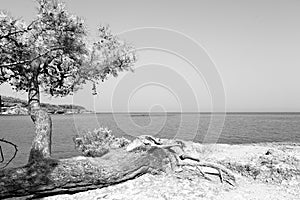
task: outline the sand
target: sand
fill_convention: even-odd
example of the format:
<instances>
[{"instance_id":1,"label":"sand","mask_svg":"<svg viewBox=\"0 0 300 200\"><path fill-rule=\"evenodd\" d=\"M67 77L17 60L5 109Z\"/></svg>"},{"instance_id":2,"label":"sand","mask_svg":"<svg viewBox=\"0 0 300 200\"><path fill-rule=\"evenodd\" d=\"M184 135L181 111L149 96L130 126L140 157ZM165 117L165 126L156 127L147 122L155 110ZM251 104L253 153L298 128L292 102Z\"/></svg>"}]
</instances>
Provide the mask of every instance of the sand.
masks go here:
<instances>
[{"instance_id":1,"label":"sand","mask_svg":"<svg viewBox=\"0 0 300 200\"><path fill-rule=\"evenodd\" d=\"M105 199L114 200L155 199L185 199L193 199L240 200L244 199L259 200L274 200L278 199L296 200L300 200L300 144L284 143L274 143L254 144L232 145L222 144L208 145L204 145L191 142L185 142L186 146L185 151L204 160L222 164L233 171L237 179L237 185L233 186L220 182L217 176L211 175L212 181L206 180L203 177L185 169L181 171L156 175L147 174L132 180L109 187L68 195L58 195L45 198L47 200L66 199L84 199L88 200ZM204 171L210 169L203 169Z\"/></svg>"}]
</instances>

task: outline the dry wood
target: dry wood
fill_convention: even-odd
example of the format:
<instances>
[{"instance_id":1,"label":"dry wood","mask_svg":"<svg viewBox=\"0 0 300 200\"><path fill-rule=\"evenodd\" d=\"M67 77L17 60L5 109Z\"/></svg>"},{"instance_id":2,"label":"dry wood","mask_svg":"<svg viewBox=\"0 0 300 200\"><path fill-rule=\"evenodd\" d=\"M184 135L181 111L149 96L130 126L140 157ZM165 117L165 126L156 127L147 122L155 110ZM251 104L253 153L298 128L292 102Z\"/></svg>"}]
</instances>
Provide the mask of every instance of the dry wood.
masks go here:
<instances>
[{"instance_id":1,"label":"dry wood","mask_svg":"<svg viewBox=\"0 0 300 200\"><path fill-rule=\"evenodd\" d=\"M0 199L4 198L31 195L49 195L82 191L95 188L99 188L129 180L146 173L155 173L165 170L165 161L167 161L167 155L162 149L153 147L146 152L136 153L129 153L124 150L120 150L112 151L102 157L91 158L87 157L75 157L70 159L56 160L49 158L19 168L0 170Z\"/></svg>"},{"instance_id":2,"label":"dry wood","mask_svg":"<svg viewBox=\"0 0 300 200\"><path fill-rule=\"evenodd\" d=\"M185 162L178 164L181 166L194 166L198 167L199 166L212 168L217 170L220 178L220 180L223 184L224 181L228 183L233 186L237 183L236 182L235 175L228 169L222 165L216 163L205 161L201 161L200 159L187 155L182 155L178 157L182 160L192 160L197 162L192 162L187 163ZM228 179L225 179L223 172L228 176ZM206 174L203 172L202 172L202 173Z\"/></svg>"}]
</instances>

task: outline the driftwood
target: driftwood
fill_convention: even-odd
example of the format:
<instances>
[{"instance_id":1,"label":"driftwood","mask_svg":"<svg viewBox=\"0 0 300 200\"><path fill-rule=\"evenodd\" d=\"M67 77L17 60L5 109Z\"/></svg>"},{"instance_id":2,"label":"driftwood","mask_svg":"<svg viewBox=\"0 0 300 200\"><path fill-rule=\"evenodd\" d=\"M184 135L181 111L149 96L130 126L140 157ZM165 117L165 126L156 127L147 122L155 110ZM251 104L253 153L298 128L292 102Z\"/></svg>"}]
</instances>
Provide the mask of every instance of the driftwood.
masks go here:
<instances>
[{"instance_id":1,"label":"driftwood","mask_svg":"<svg viewBox=\"0 0 300 200\"><path fill-rule=\"evenodd\" d=\"M209 180L211 179L206 175L208 174L204 172L198 167L207 167L215 169L218 171L217 175L219 175L220 179L220 180L223 184L224 181L233 186L235 186L236 180L234 175L230 170L219 164L211 162L206 161L202 161L199 159L191 156L185 155L181 155L178 157L182 160L190 160L195 161L197 162L189 163L180 163L179 166L194 166L200 173L203 177ZM225 173L226 177L225 179L224 175Z\"/></svg>"},{"instance_id":2,"label":"driftwood","mask_svg":"<svg viewBox=\"0 0 300 200\"><path fill-rule=\"evenodd\" d=\"M112 151L102 157L91 158L87 157L77 157L69 159L55 160L50 158L33 163L23 167L12 169L7 169L0 172L0 197L4 198L31 195L41 196L46 195L51 195L63 193L68 193L103 187L132 179L146 173L156 173L160 171L164 171L165 164L164 163L167 157L163 150L155 147L146 152L136 153L129 153L124 150L120 150Z\"/></svg>"},{"instance_id":3,"label":"driftwood","mask_svg":"<svg viewBox=\"0 0 300 200\"><path fill-rule=\"evenodd\" d=\"M29 196L36 198L51 195L66 193L72 193L91 189L100 188L133 179L147 173L158 173L166 171L170 169L174 171L174 167L195 166L203 177L207 178L206 174L196 167L203 166L211 167L218 170L221 181L225 181L232 184L229 180L234 180L232 173L224 167L214 164L201 162L195 158L184 154L182 141L174 141L174 143L163 143L160 139L149 136L141 136L129 144L126 148L112 149L107 153L100 157L86 157L82 156L58 160L51 158L51 117L44 111L38 110L31 113L35 123L36 135L33 141L32 147L30 152L28 164L22 167L9 169L0 170L0 199L22 196ZM180 153L176 152L171 148L177 148L181 149ZM224 172L230 179L224 179L223 174ZM191 163L183 160L193 160Z\"/></svg>"},{"instance_id":4,"label":"driftwood","mask_svg":"<svg viewBox=\"0 0 300 200\"><path fill-rule=\"evenodd\" d=\"M219 175L221 183L225 182L233 186L237 185L236 184L236 180L234 174L228 169L222 165L204 160L200 160L200 159L187 154L184 152L184 148L185 144L181 141L173 141L170 145L170 143L166 144L158 138L151 136L147 135L143 135L133 142L127 146L127 151L134 151L135 149L139 149L146 146L157 147L165 149L170 161L171 168L178 167L183 167L190 166L194 167L194 170L200 172L198 173L208 180L211 180L207 175L212 173L207 173L203 171L200 167L206 167L214 169L218 172L213 175ZM171 148L177 148L176 152ZM179 152L178 150L179 146Z\"/></svg>"}]
</instances>

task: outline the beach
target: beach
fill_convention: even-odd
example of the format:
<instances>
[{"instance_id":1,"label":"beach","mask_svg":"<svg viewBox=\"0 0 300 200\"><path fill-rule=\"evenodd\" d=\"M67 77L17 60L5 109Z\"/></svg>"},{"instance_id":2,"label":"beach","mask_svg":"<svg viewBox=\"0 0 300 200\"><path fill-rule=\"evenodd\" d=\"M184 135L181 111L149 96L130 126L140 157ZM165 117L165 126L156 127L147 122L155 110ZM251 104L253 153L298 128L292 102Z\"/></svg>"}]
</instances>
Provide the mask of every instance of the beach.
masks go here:
<instances>
[{"instance_id":1,"label":"beach","mask_svg":"<svg viewBox=\"0 0 300 200\"><path fill-rule=\"evenodd\" d=\"M127 181L119 184L107 187L74 194L67 194L54 196L45 198L45 200L68 199L104 199L114 200L145 199L183 199L216 199L229 200L234 199L239 200L243 199L264 200L284 199L293 200L299 199L300 193L300 143L269 143L247 144L230 145L226 144L206 144L206 145L190 142L183 142L186 144L185 151L190 154L203 160L218 163L224 165L235 174L237 185L233 186L224 183L220 183L217 176L211 175L212 181L207 180L197 174L189 173L185 170L172 173L164 173L157 175L147 174L132 180ZM210 169L202 169L210 171Z\"/></svg>"}]
</instances>

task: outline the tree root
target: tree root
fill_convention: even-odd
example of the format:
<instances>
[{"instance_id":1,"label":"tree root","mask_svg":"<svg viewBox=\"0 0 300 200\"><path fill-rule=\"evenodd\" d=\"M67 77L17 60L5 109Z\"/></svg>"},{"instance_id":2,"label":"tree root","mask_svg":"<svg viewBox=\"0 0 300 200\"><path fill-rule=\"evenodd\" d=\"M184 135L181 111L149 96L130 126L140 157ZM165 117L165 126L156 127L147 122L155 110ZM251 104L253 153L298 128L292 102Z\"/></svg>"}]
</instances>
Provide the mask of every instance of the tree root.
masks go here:
<instances>
[{"instance_id":1,"label":"tree root","mask_svg":"<svg viewBox=\"0 0 300 200\"><path fill-rule=\"evenodd\" d=\"M211 179L207 176L205 172L202 171L200 167L196 166L198 167L196 167L200 174L206 179L210 181L212 181L212 179Z\"/></svg>"},{"instance_id":2,"label":"tree root","mask_svg":"<svg viewBox=\"0 0 300 200\"><path fill-rule=\"evenodd\" d=\"M216 163L205 161L203 161L199 159L185 154L184 149L183 149L185 145L182 141L174 141L176 142L170 144L168 143L164 143L161 139L148 135L142 135L137 138L138 142L137 141L136 146L131 148L132 150L137 149L138 149L142 146L147 147L147 146L160 148L166 150L168 154L169 152L169 157L174 157L173 161L170 159L171 167L173 171L175 169L172 165L174 161L177 167L191 166L195 167L198 172L206 179L211 181L213 180L206 175L212 173L207 173L203 172L200 167L206 167L216 169L218 173L213 175L218 175L221 183L225 182L233 186L237 185L236 184L236 180L234 174L228 169L222 165ZM171 149L174 147L179 147L181 150L180 155L178 155L179 153ZM182 160L188 160L197 161L195 162L187 162Z\"/></svg>"},{"instance_id":3,"label":"tree root","mask_svg":"<svg viewBox=\"0 0 300 200\"><path fill-rule=\"evenodd\" d=\"M182 160L190 160L197 161L192 163L190 161L189 163L183 162L179 162L179 166L193 166L197 168L197 169L200 173L206 179L211 180L211 179L207 177L206 173L202 171L199 167L207 167L215 169L219 172L218 173L217 175L219 175L221 183L226 182L233 186L237 185L236 184L236 180L234 175L230 170L219 164L211 162L206 161L202 161L199 159L191 156L185 155L181 155L178 157ZM224 175L225 173L226 177Z\"/></svg>"}]
</instances>

